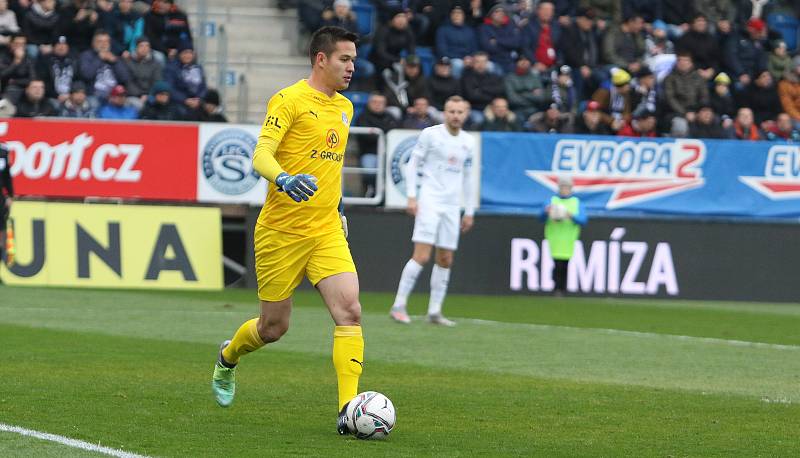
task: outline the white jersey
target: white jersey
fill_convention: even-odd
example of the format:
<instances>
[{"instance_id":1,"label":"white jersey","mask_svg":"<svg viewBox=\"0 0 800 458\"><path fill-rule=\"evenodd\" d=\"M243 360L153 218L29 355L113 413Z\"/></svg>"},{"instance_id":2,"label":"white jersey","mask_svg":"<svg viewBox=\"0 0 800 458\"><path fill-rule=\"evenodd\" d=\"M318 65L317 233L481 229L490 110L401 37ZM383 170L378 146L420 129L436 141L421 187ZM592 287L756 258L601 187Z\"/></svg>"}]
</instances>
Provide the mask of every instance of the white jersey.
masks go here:
<instances>
[{"instance_id":1,"label":"white jersey","mask_svg":"<svg viewBox=\"0 0 800 458\"><path fill-rule=\"evenodd\" d=\"M475 141L473 136L462 130L456 135L450 134L444 123L424 129L421 133L411 155L406 172L407 192L408 197L417 197L417 167L421 164L422 180L418 199L426 205L435 205L460 207L463 195L466 206L466 215L474 214L471 181L471 171Z\"/></svg>"}]
</instances>

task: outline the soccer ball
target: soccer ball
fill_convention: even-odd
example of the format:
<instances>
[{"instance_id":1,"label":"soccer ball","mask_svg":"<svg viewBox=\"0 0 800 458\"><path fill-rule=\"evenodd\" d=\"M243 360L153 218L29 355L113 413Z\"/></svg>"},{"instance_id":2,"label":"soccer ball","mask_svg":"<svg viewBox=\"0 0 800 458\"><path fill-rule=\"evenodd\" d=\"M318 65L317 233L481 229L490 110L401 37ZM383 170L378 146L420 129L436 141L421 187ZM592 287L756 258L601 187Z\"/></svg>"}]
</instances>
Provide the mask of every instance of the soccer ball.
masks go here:
<instances>
[{"instance_id":1,"label":"soccer ball","mask_svg":"<svg viewBox=\"0 0 800 458\"><path fill-rule=\"evenodd\" d=\"M348 427L355 435L358 439L379 439L388 436L394 427L396 418L395 409L392 402L384 395L380 393L372 391L367 391L359 394L350 401L346 409L347 423Z\"/></svg>"}]
</instances>

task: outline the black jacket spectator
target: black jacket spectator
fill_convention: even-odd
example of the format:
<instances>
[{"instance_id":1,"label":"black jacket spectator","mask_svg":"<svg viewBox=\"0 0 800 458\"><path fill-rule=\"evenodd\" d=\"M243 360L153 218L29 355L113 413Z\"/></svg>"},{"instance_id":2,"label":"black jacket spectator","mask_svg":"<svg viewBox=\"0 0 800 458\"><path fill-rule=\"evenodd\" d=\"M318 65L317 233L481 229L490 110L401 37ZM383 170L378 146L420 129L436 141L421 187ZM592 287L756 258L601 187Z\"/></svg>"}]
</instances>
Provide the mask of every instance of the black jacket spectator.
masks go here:
<instances>
[{"instance_id":1,"label":"black jacket spectator","mask_svg":"<svg viewBox=\"0 0 800 458\"><path fill-rule=\"evenodd\" d=\"M45 82L47 97L56 98L62 101L68 96L74 79L79 79L77 67L78 59L70 51L69 45L66 43L66 39L62 37L56 42L51 53L40 53L36 62L36 69L37 77L42 78Z\"/></svg>"},{"instance_id":2,"label":"black jacket spectator","mask_svg":"<svg viewBox=\"0 0 800 458\"><path fill-rule=\"evenodd\" d=\"M32 80L28 85L24 93L17 104L15 117L57 116L57 111L56 106L53 100L45 97L45 91L44 82L40 80Z\"/></svg>"},{"instance_id":3,"label":"black jacket spectator","mask_svg":"<svg viewBox=\"0 0 800 458\"><path fill-rule=\"evenodd\" d=\"M454 78L451 74L451 69L447 57L439 60L435 66L433 75L428 80L428 85L431 95L431 102L433 106L439 110L443 110L444 104L450 96L461 94L461 80Z\"/></svg>"},{"instance_id":4,"label":"black jacket spectator","mask_svg":"<svg viewBox=\"0 0 800 458\"><path fill-rule=\"evenodd\" d=\"M385 134L389 131L400 127L400 122L391 114L386 109L386 98L381 94L373 93L370 98L366 107L358 117L355 122L354 126L371 127L380 128ZM377 145L378 137L371 135L360 135L356 137L358 142L360 155L367 154L377 154Z\"/></svg>"},{"instance_id":5,"label":"black jacket spectator","mask_svg":"<svg viewBox=\"0 0 800 458\"><path fill-rule=\"evenodd\" d=\"M564 63L575 69L585 66L594 68L599 65L601 54L600 38L597 30L593 27L586 29L581 28L578 23L579 18L569 26L564 28L561 33L559 42L557 46L563 57ZM587 18L588 25L591 20Z\"/></svg>"},{"instance_id":6,"label":"black jacket spectator","mask_svg":"<svg viewBox=\"0 0 800 458\"><path fill-rule=\"evenodd\" d=\"M747 107L751 109L753 113L756 125L761 125L762 122L769 120L774 120L783 109L774 80L768 71L762 71L760 75L749 85L741 92L736 95L736 99L739 107Z\"/></svg>"},{"instance_id":7,"label":"black jacket spectator","mask_svg":"<svg viewBox=\"0 0 800 458\"><path fill-rule=\"evenodd\" d=\"M75 52L79 53L90 48L92 40L98 25L99 15L92 7L88 0L73 0L71 4L64 6L59 12L59 34L66 36L71 47Z\"/></svg>"},{"instance_id":8,"label":"black jacket spectator","mask_svg":"<svg viewBox=\"0 0 800 458\"><path fill-rule=\"evenodd\" d=\"M488 71L486 67L488 64L486 55L481 54L475 55L475 63L472 68L466 68L462 76L463 95L471 104L473 109L482 110L493 100L498 97L505 97L505 87L503 78ZM484 63L478 64L479 60Z\"/></svg>"},{"instance_id":9,"label":"black jacket spectator","mask_svg":"<svg viewBox=\"0 0 800 458\"><path fill-rule=\"evenodd\" d=\"M708 32L707 28L703 31L699 30L697 25L697 18L694 19L692 28L678 39L675 45L677 53L687 52L691 54L696 68L701 69L711 69L719 70L722 56L721 47L715 36Z\"/></svg>"},{"instance_id":10,"label":"black jacket spectator","mask_svg":"<svg viewBox=\"0 0 800 458\"><path fill-rule=\"evenodd\" d=\"M57 36L57 26L59 22L59 15L55 8L55 1L48 2L37 2L33 4L24 17L23 25L23 29L29 43L37 45L55 43ZM52 9L46 10L43 5L46 5Z\"/></svg>"},{"instance_id":11,"label":"black jacket spectator","mask_svg":"<svg viewBox=\"0 0 800 458\"><path fill-rule=\"evenodd\" d=\"M182 45L193 45L193 40L190 29L187 15L174 4L174 0L154 0L152 4L152 9L145 17L145 35L149 38L152 48L165 54L169 55L169 50L173 49L177 50Z\"/></svg>"},{"instance_id":12,"label":"black jacket spectator","mask_svg":"<svg viewBox=\"0 0 800 458\"><path fill-rule=\"evenodd\" d=\"M695 13L692 0L662 0L662 15L661 19L668 24L677 25L688 24L691 20Z\"/></svg>"},{"instance_id":13,"label":"black jacket spectator","mask_svg":"<svg viewBox=\"0 0 800 458\"><path fill-rule=\"evenodd\" d=\"M0 57L0 82L2 86L4 94L15 104L19 97L35 76L35 68L33 60L27 54L26 49L25 38L21 36L17 36L13 39L9 48Z\"/></svg>"},{"instance_id":14,"label":"black jacket spectator","mask_svg":"<svg viewBox=\"0 0 800 458\"><path fill-rule=\"evenodd\" d=\"M175 103L171 100L169 84L163 81L159 81L154 86L152 90L152 95L139 114L140 119L166 121L184 120L184 111L181 106Z\"/></svg>"},{"instance_id":15,"label":"black jacket spectator","mask_svg":"<svg viewBox=\"0 0 800 458\"><path fill-rule=\"evenodd\" d=\"M662 0L622 0L622 17L630 17L634 15L640 15L646 23L651 23L657 19L661 19L663 15L662 8Z\"/></svg>"},{"instance_id":16,"label":"black jacket spectator","mask_svg":"<svg viewBox=\"0 0 800 458\"><path fill-rule=\"evenodd\" d=\"M766 50L766 44L762 39L754 38L746 31L745 32L735 35L729 39L726 47L725 54L726 64L731 72L731 76L737 78L744 74L753 77L762 69L767 69L768 52Z\"/></svg>"},{"instance_id":17,"label":"black jacket spectator","mask_svg":"<svg viewBox=\"0 0 800 458\"><path fill-rule=\"evenodd\" d=\"M414 54L416 46L416 40L414 34L408 26L408 21L406 17L403 13L398 13L392 18L390 22L380 27L375 34L373 41L374 45L371 53L370 58L377 68L379 72L386 68L391 67L392 63L400 61L402 53L409 54Z\"/></svg>"},{"instance_id":18,"label":"black jacket spectator","mask_svg":"<svg viewBox=\"0 0 800 458\"><path fill-rule=\"evenodd\" d=\"M724 130L716 119L712 123L708 124L697 121L690 123L690 127L689 134L690 138L711 139L722 139L727 137Z\"/></svg>"}]
</instances>

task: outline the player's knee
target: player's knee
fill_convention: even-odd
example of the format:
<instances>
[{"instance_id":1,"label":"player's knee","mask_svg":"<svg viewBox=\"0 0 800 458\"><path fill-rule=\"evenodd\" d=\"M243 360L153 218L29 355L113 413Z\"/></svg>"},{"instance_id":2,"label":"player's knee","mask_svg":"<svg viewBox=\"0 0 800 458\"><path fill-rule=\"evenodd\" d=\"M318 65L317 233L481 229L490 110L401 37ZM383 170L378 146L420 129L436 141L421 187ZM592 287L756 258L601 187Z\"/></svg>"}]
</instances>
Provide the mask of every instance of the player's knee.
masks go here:
<instances>
[{"instance_id":1,"label":"player's knee","mask_svg":"<svg viewBox=\"0 0 800 458\"><path fill-rule=\"evenodd\" d=\"M361 306L360 302L356 299L347 302L340 307L341 312L340 317L341 321L342 321L341 325L360 325L361 319Z\"/></svg>"},{"instance_id":2,"label":"player's knee","mask_svg":"<svg viewBox=\"0 0 800 458\"><path fill-rule=\"evenodd\" d=\"M415 253L412 257L413 260L419 264L424 266L425 265L430 261L430 254L428 253Z\"/></svg>"},{"instance_id":3,"label":"player's knee","mask_svg":"<svg viewBox=\"0 0 800 458\"><path fill-rule=\"evenodd\" d=\"M260 321L258 327L258 333L264 343L267 344L278 341L288 330L288 323L268 323Z\"/></svg>"},{"instance_id":4,"label":"player's knee","mask_svg":"<svg viewBox=\"0 0 800 458\"><path fill-rule=\"evenodd\" d=\"M439 267L446 268L451 268L453 261L453 257L452 253L438 253L437 256L436 263Z\"/></svg>"}]
</instances>

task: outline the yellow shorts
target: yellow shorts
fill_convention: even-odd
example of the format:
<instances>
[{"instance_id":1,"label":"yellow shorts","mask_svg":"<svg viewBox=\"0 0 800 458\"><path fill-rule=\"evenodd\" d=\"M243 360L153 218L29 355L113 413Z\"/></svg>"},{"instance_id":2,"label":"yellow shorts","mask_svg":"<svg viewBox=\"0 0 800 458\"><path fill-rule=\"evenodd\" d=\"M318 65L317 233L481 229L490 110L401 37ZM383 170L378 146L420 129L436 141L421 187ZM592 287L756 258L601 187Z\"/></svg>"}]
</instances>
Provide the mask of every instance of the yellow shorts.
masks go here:
<instances>
[{"instance_id":1,"label":"yellow shorts","mask_svg":"<svg viewBox=\"0 0 800 458\"><path fill-rule=\"evenodd\" d=\"M305 275L314 286L323 279L333 275L345 272L356 272L348 244L342 231L336 231L318 236L302 236L274 230L257 223L254 236L255 254L255 267L258 285L258 295L260 300L273 302L283 300L290 297Z\"/></svg>"}]
</instances>

